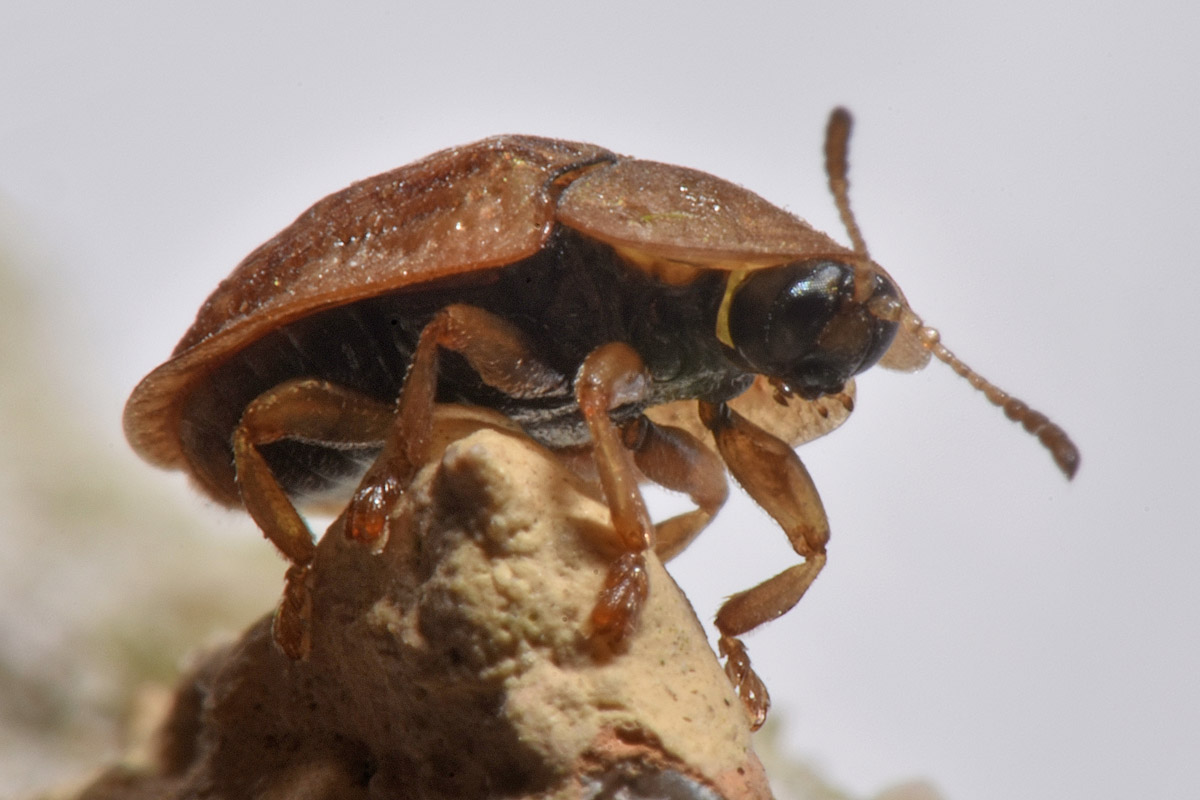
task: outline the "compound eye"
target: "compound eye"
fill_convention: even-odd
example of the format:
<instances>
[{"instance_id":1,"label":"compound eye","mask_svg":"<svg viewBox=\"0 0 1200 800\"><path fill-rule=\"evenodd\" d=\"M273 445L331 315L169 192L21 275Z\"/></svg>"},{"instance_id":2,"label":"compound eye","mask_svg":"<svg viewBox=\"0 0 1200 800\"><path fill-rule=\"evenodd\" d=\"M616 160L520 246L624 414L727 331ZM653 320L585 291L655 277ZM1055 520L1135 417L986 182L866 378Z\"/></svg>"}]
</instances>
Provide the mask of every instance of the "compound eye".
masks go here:
<instances>
[{"instance_id":1,"label":"compound eye","mask_svg":"<svg viewBox=\"0 0 1200 800\"><path fill-rule=\"evenodd\" d=\"M895 324L878 319L854 298L855 271L851 265L830 261L806 261L754 272L738 286L729 308L729 334L739 354L756 371L782 380L800 395L812 397L839 390L851 376L875 363L885 352L895 333ZM875 296L895 296L895 289L881 276L876 276Z\"/></svg>"}]
</instances>

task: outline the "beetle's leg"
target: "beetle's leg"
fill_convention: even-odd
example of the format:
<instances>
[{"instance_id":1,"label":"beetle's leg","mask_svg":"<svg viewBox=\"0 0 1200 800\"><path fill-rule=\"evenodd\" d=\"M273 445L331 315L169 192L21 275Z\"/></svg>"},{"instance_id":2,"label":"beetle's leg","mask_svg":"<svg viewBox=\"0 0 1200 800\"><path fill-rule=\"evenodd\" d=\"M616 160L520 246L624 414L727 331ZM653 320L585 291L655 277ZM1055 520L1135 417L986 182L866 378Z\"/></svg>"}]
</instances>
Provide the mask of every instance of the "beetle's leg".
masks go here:
<instances>
[{"instance_id":1,"label":"beetle's leg","mask_svg":"<svg viewBox=\"0 0 1200 800\"><path fill-rule=\"evenodd\" d=\"M288 438L335 445L380 443L393 415L388 405L334 384L314 379L302 379L283 383L264 392L247 405L232 438L236 477L243 504L265 535L291 563L287 575L284 595L275 617L273 634L283 651L293 658L304 658L309 648L307 623L311 604L308 582L314 547L313 535L278 482L258 447Z\"/></svg>"},{"instance_id":2,"label":"beetle's leg","mask_svg":"<svg viewBox=\"0 0 1200 800\"><path fill-rule=\"evenodd\" d=\"M793 548L805 560L756 586L730 597L718 612L715 623L720 635L719 650L727 660L725 669L747 708L754 728L762 725L770 702L765 687L751 668L745 648L737 637L787 612L799 601L824 566L829 535L828 521L817 491L807 470L788 444L759 428L724 405L700 402L700 417L713 433L720 453L730 471L753 499L781 525Z\"/></svg>"},{"instance_id":3,"label":"beetle's leg","mask_svg":"<svg viewBox=\"0 0 1200 800\"><path fill-rule=\"evenodd\" d=\"M658 425L643 415L622 427L624 445L632 451L636 465L646 477L665 488L686 493L698 507L656 524L656 553L664 561L671 559L685 548L704 529L726 500L728 492L724 466L717 454L685 430L672 426Z\"/></svg>"},{"instance_id":4,"label":"beetle's leg","mask_svg":"<svg viewBox=\"0 0 1200 800\"><path fill-rule=\"evenodd\" d=\"M621 553L610 568L591 619L594 632L617 643L632 631L649 588L644 553L654 545L654 529L638 486L637 474L620 432L609 416L610 410L642 398L650 380L640 356L628 345L617 342L600 346L590 353L578 370L575 383L576 399L591 436L597 475L608 504Z\"/></svg>"},{"instance_id":5,"label":"beetle's leg","mask_svg":"<svg viewBox=\"0 0 1200 800\"><path fill-rule=\"evenodd\" d=\"M428 460L438 371L438 351L442 348L461 353L486 384L514 398L532 398L567 391L568 379L544 364L526 335L514 325L491 313L469 305L456 304L445 307L423 328L409 366L397 405L394 420L384 439L382 451L363 477L349 505L347 536L373 543L383 535L391 508L417 471Z\"/></svg>"}]
</instances>

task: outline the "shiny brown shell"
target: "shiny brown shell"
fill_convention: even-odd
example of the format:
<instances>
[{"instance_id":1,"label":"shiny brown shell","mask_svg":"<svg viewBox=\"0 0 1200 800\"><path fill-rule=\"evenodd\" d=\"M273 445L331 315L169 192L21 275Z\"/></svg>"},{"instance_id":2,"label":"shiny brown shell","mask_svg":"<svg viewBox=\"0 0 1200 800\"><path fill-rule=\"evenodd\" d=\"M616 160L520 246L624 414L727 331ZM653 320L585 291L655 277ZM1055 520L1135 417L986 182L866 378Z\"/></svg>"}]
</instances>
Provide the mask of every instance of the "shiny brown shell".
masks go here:
<instances>
[{"instance_id":1,"label":"shiny brown shell","mask_svg":"<svg viewBox=\"0 0 1200 800\"><path fill-rule=\"evenodd\" d=\"M212 293L169 359L138 384L125 408L124 425L129 442L144 459L161 466L192 470L179 434L182 409L190 393L211 371L247 345L279 327L319 311L396 290L414 291L471 272L503 268L539 251L557 223L614 246L632 262L670 283L685 283L700 269L753 269L810 258L854 259L854 252L757 195L720 178L687 168L624 157L590 144L510 134L439 152L416 162L354 184L319 201L284 230L250 254Z\"/></svg>"}]
</instances>

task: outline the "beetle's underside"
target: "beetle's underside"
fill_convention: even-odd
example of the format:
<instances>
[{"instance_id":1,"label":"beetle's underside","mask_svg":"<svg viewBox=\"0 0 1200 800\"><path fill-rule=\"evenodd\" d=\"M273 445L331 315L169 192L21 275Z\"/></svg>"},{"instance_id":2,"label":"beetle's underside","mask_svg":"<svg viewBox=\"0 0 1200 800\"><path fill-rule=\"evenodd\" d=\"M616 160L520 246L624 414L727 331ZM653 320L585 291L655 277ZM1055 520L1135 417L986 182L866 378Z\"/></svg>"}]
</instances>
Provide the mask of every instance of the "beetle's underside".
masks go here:
<instances>
[{"instance_id":1,"label":"beetle's underside","mask_svg":"<svg viewBox=\"0 0 1200 800\"><path fill-rule=\"evenodd\" d=\"M231 503L238 500L230 441L246 405L262 392L290 380L317 377L391 405L398 397L419 336L436 312L454 302L483 309L515 325L537 343L538 357L562 375L572 378L589 353L602 344L623 341L639 353L653 379L644 398L613 411L615 421L626 422L647 407L682 399L726 400L746 389L754 375L734 362L735 354L712 336L727 273L709 270L685 286L666 286L625 260L610 248L568 228L558 228L543 251L516 264L455 279L440 287L417 286L314 314L273 331L217 367L185 404L180 434L195 464ZM536 398L513 397L485 383L464 359L451 352L439 361L437 402L476 405L498 410L543 444L555 449L586 445L590 439L569 381L558 390ZM263 446L263 454L283 488L298 501L343 491L343 501L378 452L379 443L352 446L287 439Z\"/></svg>"}]
</instances>

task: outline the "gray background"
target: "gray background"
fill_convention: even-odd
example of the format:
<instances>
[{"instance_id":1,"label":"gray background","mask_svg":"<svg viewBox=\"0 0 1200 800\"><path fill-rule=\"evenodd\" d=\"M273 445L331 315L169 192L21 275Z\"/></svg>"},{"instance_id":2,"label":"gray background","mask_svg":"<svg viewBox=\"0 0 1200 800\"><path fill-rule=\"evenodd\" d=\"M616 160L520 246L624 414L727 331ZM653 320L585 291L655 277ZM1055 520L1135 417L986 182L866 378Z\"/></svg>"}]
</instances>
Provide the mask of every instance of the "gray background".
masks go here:
<instances>
[{"instance_id":1,"label":"gray background","mask_svg":"<svg viewBox=\"0 0 1200 800\"><path fill-rule=\"evenodd\" d=\"M909 777L928 777L950 798L1190 797L1200 783L1200 705L1195 491L1198 468L1195 216L1200 204L1198 12L1192 2L820 3L444 3L78 4L10 1L0 6L0 212L8 247L21 247L17 276L40 298L26 348L58 376L74 425L92 429L121 469L148 474L120 439L119 410L136 380L166 357L204 297L242 257L324 194L437 149L506 131L593 141L618 151L699 168L743 184L844 240L821 170L821 139L828 109L843 103L857 114L851 173L853 202L873 254L896 277L914 306L971 365L1063 423L1083 448L1083 469L1069 486L1038 446L942 367L912 376L873 371L859 381L859 408L845 428L803 450L834 524L829 566L799 609L748 639L755 663L771 688L789 752L813 760L832 781L862 795ZM706 620L725 595L760 581L793 558L775 526L739 496L672 570ZM0 648L32 648L21 632L31 618L52 626L55 610L18 596L0 610ZM6 565L70 595L92 591L75 573L43 565L26 541ZM255 537L247 522L194 501L178 476L150 475L224 531ZM13 554L22 532L8 527L0 542Z\"/></svg>"}]
</instances>

